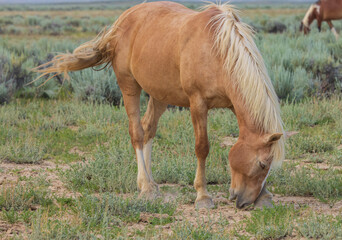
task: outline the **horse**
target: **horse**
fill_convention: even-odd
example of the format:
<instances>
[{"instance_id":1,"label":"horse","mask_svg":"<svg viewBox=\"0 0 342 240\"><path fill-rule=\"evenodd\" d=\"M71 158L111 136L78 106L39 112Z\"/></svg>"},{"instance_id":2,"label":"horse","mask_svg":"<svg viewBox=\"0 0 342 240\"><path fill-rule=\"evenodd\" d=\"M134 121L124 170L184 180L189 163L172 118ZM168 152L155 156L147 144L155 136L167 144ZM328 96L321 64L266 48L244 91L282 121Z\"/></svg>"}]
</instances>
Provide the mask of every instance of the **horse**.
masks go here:
<instances>
[{"instance_id":1,"label":"horse","mask_svg":"<svg viewBox=\"0 0 342 240\"><path fill-rule=\"evenodd\" d=\"M205 171L206 158L209 152L209 144L207 132L207 117L209 109L218 108L229 108L236 116L239 127L239 138L228 154L231 175L230 200L236 200L236 207L240 209L251 205L263 196L268 194L265 183L271 168L279 165L284 157L284 133L278 99L268 74L262 57L253 39L253 30L239 19L238 10L227 4L210 4L199 11L190 10L179 3L161 2L141 3L125 11L110 28L105 29L94 39L81 45L71 53L57 55L50 61L34 69L43 76L54 73L52 77L63 73L65 78L69 78L68 72L101 65L111 65L116 75L118 84L122 92L124 105L129 121L129 132L138 167L137 186L140 192L139 197L153 199L159 195L158 186L152 176L151 164L152 141L156 134L158 121L169 104L184 107L189 107L195 136L195 154L197 158L197 166L194 184L197 193L195 208L210 208L214 207L212 198L207 190ZM142 89L150 95L147 109L142 119L140 119L140 96Z\"/></svg>"},{"instance_id":2,"label":"horse","mask_svg":"<svg viewBox=\"0 0 342 240\"><path fill-rule=\"evenodd\" d=\"M304 34L308 34L310 31L310 26L312 22L316 19L319 32L321 31L321 25L322 21L326 21L328 24L336 39L338 39L339 36L331 21L331 20L335 20L342 19L342 0L320 0L314 4L312 4L307 12L304 17L301 23L300 30L304 32Z\"/></svg>"}]
</instances>

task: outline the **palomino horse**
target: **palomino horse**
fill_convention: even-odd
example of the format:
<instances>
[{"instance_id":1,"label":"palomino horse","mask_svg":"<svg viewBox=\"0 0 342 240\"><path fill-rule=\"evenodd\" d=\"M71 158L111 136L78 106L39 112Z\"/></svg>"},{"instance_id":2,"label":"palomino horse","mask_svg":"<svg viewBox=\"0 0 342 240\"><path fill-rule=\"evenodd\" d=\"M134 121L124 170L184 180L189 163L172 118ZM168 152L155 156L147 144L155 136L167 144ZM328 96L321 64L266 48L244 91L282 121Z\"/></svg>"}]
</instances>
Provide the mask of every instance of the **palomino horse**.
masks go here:
<instances>
[{"instance_id":1,"label":"palomino horse","mask_svg":"<svg viewBox=\"0 0 342 240\"><path fill-rule=\"evenodd\" d=\"M105 64L111 64L117 77L118 84L122 92L126 111L129 119L129 132L132 144L135 150L138 167L137 184L141 195L151 199L157 194L158 188L152 177L151 164L152 141L156 133L158 120L166 109L168 104L189 107L195 134L195 151L197 158L197 167L194 185L197 192L196 207L213 207L213 202L206 188L205 164L209 149L207 130L207 118L208 110L214 108L230 108L236 115L240 131L238 141L230 150L229 157L231 177L230 199L236 199L236 207L242 208L255 202L258 197L267 194L265 183L271 167L281 162L284 156L284 148L283 129L278 100L262 58L253 40L252 30L245 24L241 22L236 10L229 5L219 5L211 4L200 12L191 10L179 4L171 2L141 3L125 11L107 32L106 30L96 38L76 48L72 54L60 54L51 61L35 69L43 75L51 73L59 74L64 73L66 78L68 72ZM140 95L143 88L150 96L147 110L141 122L140 119Z\"/></svg>"},{"instance_id":2,"label":"palomino horse","mask_svg":"<svg viewBox=\"0 0 342 240\"><path fill-rule=\"evenodd\" d=\"M342 0L320 0L314 4L312 4L302 20L300 28L300 31L304 31L304 34L308 34L310 31L310 25L316 18L319 31L321 31L321 25L322 21L326 21L328 24L331 30L337 39L339 35L338 34L331 21L331 20L335 20L342 19Z\"/></svg>"}]
</instances>

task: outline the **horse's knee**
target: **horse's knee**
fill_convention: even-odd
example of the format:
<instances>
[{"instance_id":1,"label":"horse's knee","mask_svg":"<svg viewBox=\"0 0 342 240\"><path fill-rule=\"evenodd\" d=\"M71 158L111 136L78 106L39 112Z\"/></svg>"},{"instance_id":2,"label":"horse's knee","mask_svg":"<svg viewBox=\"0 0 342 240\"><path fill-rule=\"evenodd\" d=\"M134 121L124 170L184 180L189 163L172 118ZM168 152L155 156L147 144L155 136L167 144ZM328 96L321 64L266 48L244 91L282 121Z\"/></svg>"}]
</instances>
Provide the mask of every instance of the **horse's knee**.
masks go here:
<instances>
[{"instance_id":1,"label":"horse's knee","mask_svg":"<svg viewBox=\"0 0 342 240\"><path fill-rule=\"evenodd\" d=\"M131 139L132 144L135 149L142 149L143 146L144 132L141 125L137 123L130 123L129 128L129 132Z\"/></svg>"},{"instance_id":2,"label":"horse's knee","mask_svg":"<svg viewBox=\"0 0 342 240\"><path fill-rule=\"evenodd\" d=\"M204 142L204 140L202 141L198 141L200 142L196 143L195 148L195 152L197 157L201 159L206 159L206 158L209 153L209 143L206 139Z\"/></svg>"},{"instance_id":3,"label":"horse's knee","mask_svg":"<svg viewBox=\"0 0 342 240\"><path fill-rule=\"evenodd\" d=\"M152 137L153 139L156 133L156 124L153 123L153 122L145 120L143 120L142 123L142 125L144 133L144 143L148 142L148 140L152 139Z\"/></svg>"}]
</instances>

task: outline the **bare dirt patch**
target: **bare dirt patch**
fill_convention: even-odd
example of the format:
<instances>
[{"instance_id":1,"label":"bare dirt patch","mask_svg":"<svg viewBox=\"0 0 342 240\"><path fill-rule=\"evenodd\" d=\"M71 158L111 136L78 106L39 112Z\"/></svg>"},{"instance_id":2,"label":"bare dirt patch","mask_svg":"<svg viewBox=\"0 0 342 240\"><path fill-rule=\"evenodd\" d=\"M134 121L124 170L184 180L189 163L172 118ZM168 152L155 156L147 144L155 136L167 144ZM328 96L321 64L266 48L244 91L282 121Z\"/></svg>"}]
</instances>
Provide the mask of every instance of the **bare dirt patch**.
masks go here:
<instances>
[{"instance_id":1,"label":"bare dirt patch","mask_svg":"<svg viewBox=\"0 0 342 240\"><path fill-rule=\"evenodd\" d=\"M82 157L88 152L85 152L78 149L80 148L76 147L74 147L69 150L69 154L76 154L80 156L81 157Z\"/></svg>"},{"instance_id":2,"label":"bare dirt patch","mask_svg":"<svg viewBox=\"0 0 342 240\"><path fill-rule=\"evenodd\" d=\"M305 207L306 206L317 213L324 214L326 214L334 216L341 215L342 213L342 201L339 201L333 204L324 203L319 201L313 197L304 197L290 196L286 196L274 195L273 200L276 204L292 204L297 208Z\"/></svg>"},{"instance_id":3,"label":"bare dirt patch","mask_svg":"<svg viewBox=\"0 0 342 240\"><path fill-rule=\"evenodd\" d=\"M57 196L62 197L75 197L79 195L79 194L71 191L66 188L64 184L60 179L58 175L58 170L65 170L70 167L67 165L58 165L49 161L45 161L38 165L36 164L28 164L4 163L0 163L0 169L2 169L2 172L0 176L0 185L3 185L5 187L10 186L19 181L20 178L25 180L19 182L24 185L29 180L40 177L44 179L49 184L48 188L51 192Z\"/></svg>"},{"instance_id":4,"label":"bare dirt patch","mask_svg":"<svg viewBox=\"0 0 342 240\"><path fill-rule=\"evenodd\" d=\"M4 240L11 239L15 236L22 233L28 233L28 229L26 227L23 223L20 223L10 224L6 222L0 220L0 238Z\"/></svg>"}]
</instances>

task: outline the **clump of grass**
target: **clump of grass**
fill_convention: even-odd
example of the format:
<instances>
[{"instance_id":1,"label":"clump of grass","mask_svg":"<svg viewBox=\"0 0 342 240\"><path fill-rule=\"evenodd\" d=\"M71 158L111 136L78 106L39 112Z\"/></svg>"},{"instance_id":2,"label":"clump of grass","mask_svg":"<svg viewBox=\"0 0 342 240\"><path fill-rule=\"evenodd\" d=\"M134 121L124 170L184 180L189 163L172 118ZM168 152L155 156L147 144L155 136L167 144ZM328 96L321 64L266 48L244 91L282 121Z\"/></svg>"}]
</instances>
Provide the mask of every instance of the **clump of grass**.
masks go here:
<instances>
[{"instance_id":1,"label":"clump of grass","mask_svg":"<svg viewBox=\"0 0 342 240\"><path fill-rule=\"evenodd\" d=\"M341 116L341 111L339 111L341 104L341 99L337 96L327 99L329 98L315 99L317 98L307 99L297 103L285 102L282 107L283 119L287 128L293 130L304 129L302 128L308 127L323 126L340 122Z\"/></svg>"},{"instance_id":2,"label":"clump of grass","mask_svg":"<svg viewBox=\"0 0 342 240\"><path fill-rule=\"evenodd\" d=\"M331 216L327 215L318 215L313 212L307 217L303 218L299 220L297 228L299 233L304 237L310 239L322 239L326 240L331 239L342 239L342 217L337 217L335 218Z\"/></svg>"},{"instance_id":3,"label":"clump of grass","mask_svg":"<svg viewBox=\"0 0 342 240\"><path fill-rule=\"evenodd\" d=\"M293 205L276 205L272 208L267 208L254 210L251 217L245 220L246 227L246 231L254 236L258 239L278 239L283 238L292 234L294 227L294 220L297 215L297 211L295 210Z\"/></svg>"},{"instance_id":4,"label":"clump of grass","mask_svg":"<svg viewBox=\"0 0 342 240\"><path fill-rule=\"evenodd\" d=\"M132 192L136 191L136 173L137 169L136 163L134 160L134 154L127 151L129 142L126 143L122 142L117 145L112 147L110 151L100 150L95 156L95 160L86 162L79 163L72 165L70 169L62 173L64 180L69 183L71 188L78 191L83 192ZM118 145L127 145L124 147L119 149Z\"/></svg>"},{"instance_id":5,"label":"clump of grass","mask_svg":"<svg viewBox=\"0 0 342 240\"><path fill-rule=\"evenodd\" d=\"M208 240L213 239L217 240L230 239L229 235L225 233L223 232L225 231L214 231L214 230L211 223L199 223L196 225L193 224L188 222L182 222L175 224L172 228L173 232L172 233L167 239L173 239L180 240L184 239L203 240Z\"/></svg>"},{"instance_id":6,"label":"clump of grass","mask_svg":"<svg viewBox=\"0 0 342 240\"><path fill-rule=\"evenodd\" d=\"M124 199L120 197L109 194L103 194L99 197L96 197L88 195L80 199L77 204L78 208L77 211L80 215L84 224L88 227L95 227L95 228L108 222L114 225L120 224L123 222L138 222L140 218L140 214L143 212L152 213L168 214L169 216L173 215L176 209L176 205L172 203L165 203L161 200L150 201L146 201L142 199L138 199L137 197Z\"/></svg>"},{"instance_id":7,"label":"clump of grass","mask_svg":"<svg viewBox=\"0 0 342 240\"><path fill-rule=\"evenodd\" d=\"M47 206L51 205L53 201L50 197L50 193L46 190L32 186L28 185L23 186L19 184L9 187L2 187L0 190L0 209L8 211L12 210L17 211L21 211L26 210L30 208L30 206L38 204L42 206Z\"/></svg>"},{"instance_id":8,"label":"clump of grass","mask_svg":"<svg viewBox=\"0 0 342 240\"><path fill-rule=\"evenodd\" d=\"M3 160L16 163L39 163L43 160L47 150L46 147L46 143L41 142L37 142L37 141L31 138L24 139L7 139L6 144L0 147L0 160Z\"/></svg>"},{"instance_id":9,"label":"clump of grass","mask_svg":"<svg viewBox=\"0 0 342 240\"><path fill-rule=\"evenodd\" d=\"M340 151L337 151L330 156L329 157L328 161L329 163L337 166L341 166L342 164L342 149L338 150Z\"/></svg>"},{"instance_id":10,"label":"clump of grass","mask_svg":"<svg viewBox=\"0 0 342 240\"><path fill-rule=\"evenodd\" d=\"M310 135L306 136L302 134L298 134L290 138L287 143L288 155L293 158L294 158L306 153L319 153L332 151L334 148L334 144L331 140L324 136L318 135L319 136L315 135L316 136Z\"/></svg>"},{"instance_id":11,"label":"clump of grass","mask_svg":"<svg viewBox=\"0 0 342 240\"><path fill-rule=\"evenodd\" d=\"M305 168L301 168L297 170L294 166L285 166L281 169L277 170L273 172L268 179L268 183L272 186L275 192L286 195L299 196L313 196L320 200L324 202L331 201L333 202L341 198L342 198L342 175L338 171L330 169L324 171Z\"/></svg>"},{"instance_id":12,"label":"clump of grass","mask_svg":"<svg viewBox=\"0 0 342 240\"><path fill-rule=\"evenodd\" d=\"M12 224L18 222L19 218L19 216L18 212L14 210L14 208L9 209L11 210L3 210L2 213L2 218L6 221Z\"/></svg>"},{"instance_id":13,"label":"clump of grass","mask_svg":"<svg viewBox=\"0 0 342 240\"><path fill-rule=\"evenodd\" d=\"M56 218L56 216L53 218L49 217L50 213L49 211L42 211L40 208L35 215L32 222L31 229L32 231L28 238L37 240L54 239L58 240L67 239L95 239L100 235L96 236L97 232L95 233L91 230L82 228L82 225L78 224L77 219L68 219L68 220ZM116 236L108 234L111 231L107 228L102 231L108 233L104 236L108 237L105 239L112 239Z\"/></svg>"},{"instance_id":14,"label":"clump of grass","mask_svg":"<svg viewBox=\"0 0 342 240\"><path fill-rule=\"evenodd\" d=\"M175 221L174 217L169 216L167 217L155 217L150 220L149 221L150 224L154 226L155 225L165 225L171 223Z\"/></svg>"},{"instance_id":15,"label":"clump of grass","mask_svg":"<svg viewBox=\"0 0 342 240\"><path fill-rule=\"evenodd\" d=\"M146 201L141 199L133 198L123 198L105 193L107 194L101 194L96 197L91 195L86 195L75 200L70 212L70 216L66 219L64 216L66 209L60 209L60 216L54 212L47 210L38 209L37 213L33 216L32 225L32 232L30 236L31 239L98 239L96 238L113 239L117 237L128 222L139 222L141 212L165 214L169 215L163 219L151 219L151 226L165 222L171 223L174 219L172 216L176 209L176 205L172 203L165 203L160 200L152 201Z\"/></svg>"}]
</instances>

